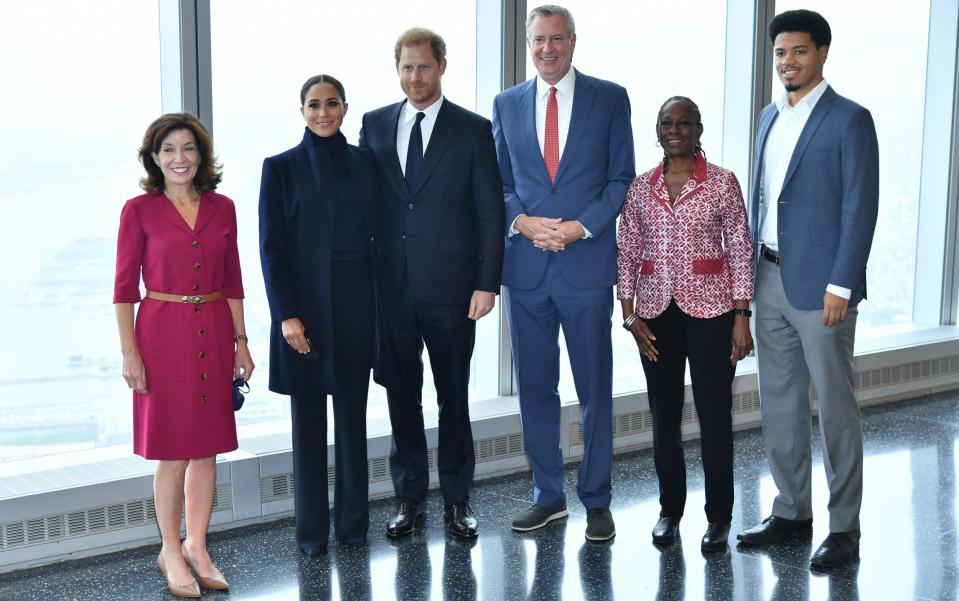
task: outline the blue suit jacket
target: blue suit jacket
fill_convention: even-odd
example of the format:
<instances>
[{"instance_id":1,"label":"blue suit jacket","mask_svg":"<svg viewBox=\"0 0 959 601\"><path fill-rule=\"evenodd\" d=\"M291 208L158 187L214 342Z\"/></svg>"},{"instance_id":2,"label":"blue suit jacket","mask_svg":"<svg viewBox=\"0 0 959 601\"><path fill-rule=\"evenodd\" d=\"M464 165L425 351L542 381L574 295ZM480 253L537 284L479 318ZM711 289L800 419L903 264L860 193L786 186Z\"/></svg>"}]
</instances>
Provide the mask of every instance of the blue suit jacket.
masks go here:
<instances>
[{"instance_id":1,"label":"blue suit jacket","mask_svg":"<svg viewBox=\"0 0 959 601\"><path fill-rule=\"evenodd\" d=\"M622 208L628 187L635 176L635 166L629 100L625 89L613 83L577 73L569 131L555 181L550 183L536 131L536 77L496 95L493 112L493 130L506 204L505 227L507 232L517 216L561 217L564 221L577 220L593 235L569 246L555 256L567 281L576 288L592 289L612 286L616 280L616 242L615 221ZM503 272L503 285L521 289L533 289L541 280L549 257L521 234L507 238Z\"/></svg>"},{"instance_id":2,"label":"blue suit jacket","mask_svg":"<svg viewBox=\"0 0 959 601\"><path fill-rule=\"evenodd\" d=\"M377 218L380 288L385 299L396 296L407 278L414 294L421 302L441 304L469 304L474 289L499 293L503 252L501 188L489 121L444 99L432 132L414 190L409 193L396 152L397 126L404 101L369 112L363 118L359 144L373 151L379 166L383 197Z\"/></svg>"},{"instance_id":3,"label":"blue suit jacket","mask_svg":"<svg viewBox=\"0 0 959 601\"><path fill-rule=\"evenodd\" d=\"M330 185L322 180L309 134L306 130L302 144L264 161L259 202L260 256L272 321L270 339L270 390L281 394L308 395L334 394L337 386L334 379L331 268L335 199L327 191ZM368 229L374 222L378 193L375 161L368 151L350 145L347 150L347 163L356 200L363 210ZM315 359L305 358L291 349L282 336L281 322L295 316L303 322L306 333L319 357ZM371 245L376 241L369 230Z\"/></svg>"},{"instance_id":4,"label":"blue suit jacket","mask_svg":"<svg viewBox=\"0 0 959 601\"><path fill-rule=\"evenodd\" d=\"M866 296L866 265L877 220L879 191L879 167L878 144L873 120L868 110L836 93L828 86L811 113L793 152L778 202L778 246L781 258L781 275L786 296L791 305L800 310L822 310L826 285L832 284L853 290L849 305L854 306ZM774 102L766 107L760 115L755 155L750 217L753 239L759 245L761 226L766 213L761 193L761 182L764 148L770 129L779 113ZM761 259L757 246L757 261Z\"/></svg>"}]
</instances>

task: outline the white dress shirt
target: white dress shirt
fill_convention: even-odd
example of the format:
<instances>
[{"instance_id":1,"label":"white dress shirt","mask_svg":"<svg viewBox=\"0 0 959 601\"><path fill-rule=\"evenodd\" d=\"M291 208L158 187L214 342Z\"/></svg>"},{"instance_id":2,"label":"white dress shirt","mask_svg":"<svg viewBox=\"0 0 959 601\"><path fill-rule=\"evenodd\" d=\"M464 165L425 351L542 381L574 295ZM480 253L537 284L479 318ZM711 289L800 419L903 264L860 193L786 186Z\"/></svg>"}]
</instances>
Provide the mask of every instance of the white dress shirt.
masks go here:
<instances>
[{"instance_id":1,"label":"white dress shirt","mask_svg":"<svg viewBox=\"0 0 959 601\"><path fill-rule=\"evenodd\" d=\"M407 101L403 106L398 120L397 131L397 144L396 148L400 166L404 176L410 137L417 113L424 112L424 117L420 124L423 146L423 151L425 155L436 119L443 102L442 95L438 100L428 107L421 110L416 108Z\"/></svg>"},{"instance_id":2,"label":"white dress shirt","mask_svg":"<svg viewBox=\"0 0 959 601\"><path fill-rule=\"evenodd\" d=\"M538 143L541 154L544 154L547 105L551 87L556 87L558 138L559 159L561 163L569 131L575 88L575 69L570 68L566 75L554 85L549 84L538 75L536 79L536 94L535 117ZM514 221L509 232L510 236L517 234ZM590 238L591 234L585 227L580 224L584 231L584 238Z\"/></svg>"},{"instance_id":3,"label":"white dress shirt","mask_svg":"<svg viewBox=\"0 0 959 601\"><path fill-rule=\"evenodd\" d=\"M761 184L766 213L760 234L760 242L774 251L778 251L778 201L795 147L811 113L829 85L824 79L793 106L788 103L788 96L786 92L776 103L779 115L769 130L763 156L763 167ZM851 293L849 289L829 284L825 290L849 300Z\"/></svg>"}]
</instances>

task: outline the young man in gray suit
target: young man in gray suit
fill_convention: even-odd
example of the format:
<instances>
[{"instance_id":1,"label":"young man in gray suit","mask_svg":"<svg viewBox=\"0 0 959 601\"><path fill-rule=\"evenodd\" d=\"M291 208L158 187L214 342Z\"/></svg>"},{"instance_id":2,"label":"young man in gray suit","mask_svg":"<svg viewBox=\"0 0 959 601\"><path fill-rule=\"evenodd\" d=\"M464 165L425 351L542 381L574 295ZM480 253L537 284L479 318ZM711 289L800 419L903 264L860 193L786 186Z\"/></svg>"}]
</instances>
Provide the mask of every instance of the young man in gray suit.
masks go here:
<instances>
[{"instance_id":1,"label":"young man in gray suit","mask_svg":"<svg viewBox=\"0 0 959 601\"><path fill-rule=\"evenodd\" d=\"M830 533L810 559L813 568L826 568L845 564L857 557L860 534L859 516L862 494L862 441L861 418L853 387L853 353L857 305L866 296L866 264L877 220L879 185L878 145L871 113L828 87L822 73L831 40L830 26L820 14L802 9L778 14L768 26L774 49L776 71L785 88L785 96L761 112L756 147L751 214L754 239L757 243L756 334L764 439L771 472L779 492L774 502L770 518L737 536L745 544L774 544L794 536L809 536L812 527L809 377L817 389L819 422L829 493Z\"/></svg>"}]
</instances>

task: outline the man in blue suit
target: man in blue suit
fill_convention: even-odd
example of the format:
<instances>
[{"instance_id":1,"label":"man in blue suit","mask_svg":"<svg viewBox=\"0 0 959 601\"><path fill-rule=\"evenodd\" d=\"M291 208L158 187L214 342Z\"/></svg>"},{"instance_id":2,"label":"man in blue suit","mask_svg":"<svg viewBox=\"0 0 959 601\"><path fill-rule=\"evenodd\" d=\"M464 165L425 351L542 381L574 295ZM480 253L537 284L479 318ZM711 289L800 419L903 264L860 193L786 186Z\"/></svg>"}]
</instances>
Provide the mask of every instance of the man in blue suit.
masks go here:
<instances>
[{"instance_id":1,"label":"man in blue suit","mask_svg":"<svg viewBox=\"0 0 959 601\"><path fill-rule=\"evenodd\" d=\"M422 412L423 346L428 349L439 409L437 462L440 487L445 501L445 516L453 535L475 537L479 529L468 502L475 461L468 407L468 385L476 322L493 308L500 285L503 251L501 186L489 121L444 99L440 82L447 65L445 43L437 33L416 27L401 35L395 46L396 68L406 100L370 112L363 116L360 146L372 149L379 166L383 196L378 217L378 283L381 301L381 335L380 374L386 386L393 436L390 463L398 509L387 525L387 536L396 537L412 532L418 516L422 514L429 481L428 453Z\"/></svg>"},{"instance_id":2,"label":"man in blue suit","mask_svg":"<svg viewBox=\"0 0 959 601\"><path fill-rule=\"evenodd\" d=\"M810 535L812 522L810 437L811 433L810 378L816 387L824 463L829 489L829 535L810 559L814 569L846 564L858 555L863 457L861 418L853 387L853 355L857 304L866 296L866 265L877 219L879 188L878 142L869 111L836 93L822 77L831 39L830 26L820 14L800 9L777 15L769 25L777 73L786 90L782 99L766 107L760 116L756 148L751 210L752 233L757 245L756 332L764 440L772 475L779 491L768 519L737 537L745 544L779 543L789 537Z\"/></svg>"},{"instance_id":3,"label":"man in blue suit","mask_svg":"<svg viewBox=\"0 0 959 601\"><path fill-rule=\"evenodd\" d=\"M576 42L574 18L565 8L548 4L531 10L526 23L528 45L538 76L499 94L494 101L493 129L505 197L507 238L503 272L504 300L507 309L526 449L533 470L533 505L511 521L515 531L531 531L568 515L564 486L564 465L560 445L559 351L558 336L562 325L581 410L584 441L584 454L576 490L587 511L587 540L610 540L616 533L610 510L612 441L612 369L611 320L616 269L615 222L635 172L629 101L624 87L585 75L570 67Z\"/></svg>"}]
</instances>

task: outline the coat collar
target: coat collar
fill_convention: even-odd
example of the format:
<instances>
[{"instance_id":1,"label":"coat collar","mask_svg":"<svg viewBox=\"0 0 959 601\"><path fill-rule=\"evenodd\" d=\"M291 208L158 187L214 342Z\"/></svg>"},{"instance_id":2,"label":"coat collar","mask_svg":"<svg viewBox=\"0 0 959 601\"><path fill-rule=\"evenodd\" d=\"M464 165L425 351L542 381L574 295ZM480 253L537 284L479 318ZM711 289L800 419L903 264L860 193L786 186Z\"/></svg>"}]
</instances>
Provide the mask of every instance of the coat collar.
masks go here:
<instances>
[{"instance_id":1,"label":"coat collar","mask_svg":"<svg viewBox=\"0 0 959 601\"><path fill-rule=\"evenodd\" d=\"M795 172L802 157L812 138L832 108L838 95L831 87L827 87L811 112L793 151L782 186L782 190L786 188Z\"/></svg>"},{"instance_id":2,"label":"coat collar","mask_svg":"<svg viewBox=\"0 0 959 601\"><path fill-rule=\"evenodd\" d=\"M595 98L595 92L592 80L574 68L574 88L570 122L565 145L554 183L558 183L576 155L580 139L584 133ZM549 177L543 158L543 150L540 146L536 126L537 76L524 83L520 100L519 112L523 134L523 139L528 140L528 152L539 157L542 163L541 175L546 184L550 184Z\"/></svg>"},{"instance_id":3,"label":"coat collar","mask_svg":"<svg viewBox=\"0 0 959 601\"><path fill-rule=\"evenodd\" d=\"M435 170L440 160L444 155L448 146L453 138L454 126L456 119L450 102L444 99L437 115L435 123L427 145L422 165L411 193L411 197L415 196L423 187ZM402 184L405 188L405 179Z\"/></svg>"},{"instance_id":4,"label":"coat collar","mask_svg":"<svg viewBox=\"0 0 959 601\"><path fill-rule=\"evenodd\" d=\"M194 237L208 224L217 211L217 207L211 193L207 192L201 193L201 197L196 222L192 230L168 197L160 190L153 191L151 206L156 213L189 236Z\"/></svg>"},{"instance_id":5,"label":"coat collar","mask_svg":"<svg viewBox=\"0 0 959 601\"><path fill-rule=\"evenodd\" d=\"M664 162L660 162L650 175L648 182L653 197L670 212L689 199L693 192L706 182L708 173L707 162L701 153L697 153L694 172L681 189L674 202L670 205L668 188L664 174Z\"/></svg>"}]
</instances>

